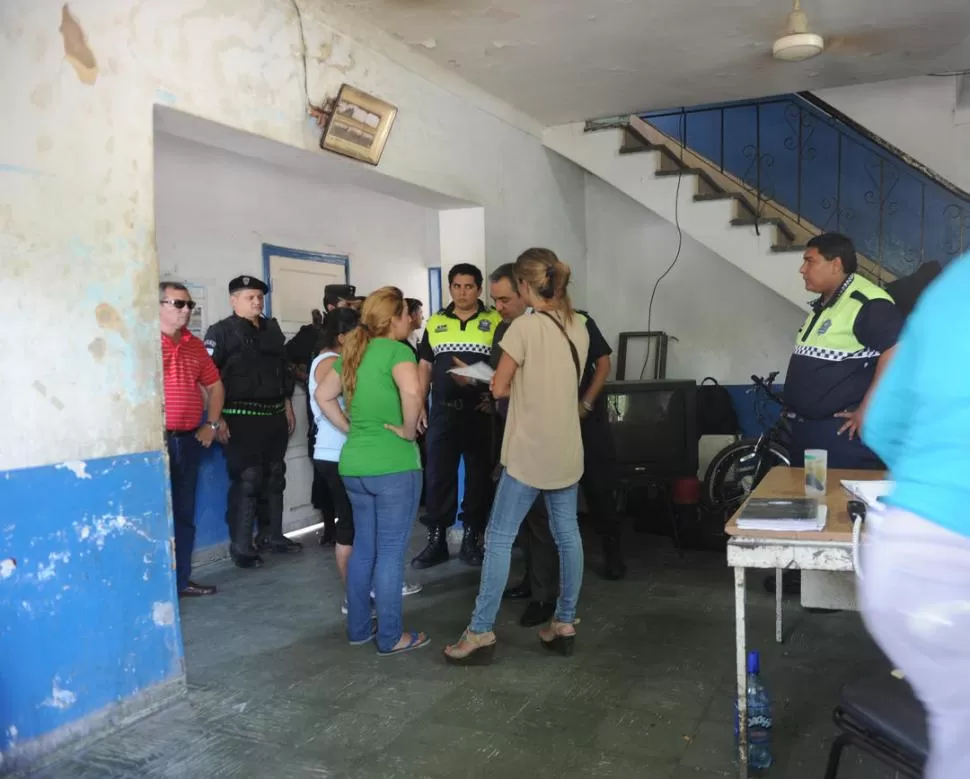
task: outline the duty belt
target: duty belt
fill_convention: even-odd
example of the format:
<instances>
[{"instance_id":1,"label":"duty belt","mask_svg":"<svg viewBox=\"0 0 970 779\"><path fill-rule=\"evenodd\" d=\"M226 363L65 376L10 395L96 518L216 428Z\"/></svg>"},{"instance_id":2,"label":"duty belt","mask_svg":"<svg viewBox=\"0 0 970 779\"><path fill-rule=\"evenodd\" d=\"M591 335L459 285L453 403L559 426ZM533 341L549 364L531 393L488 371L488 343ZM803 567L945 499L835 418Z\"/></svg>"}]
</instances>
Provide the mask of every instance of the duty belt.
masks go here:
<instances>
[{"instance_id":1,"label":"duty belt","mask_svg":"<svg viewBox=\"0 0 970 779\"><path fill-rule=\"evenodd\" d=\"M244 416L273 416L284 412L286 404L282 401L275 403L249 402L247 401L236 401L223 409L223 415Z\"/></svg>"}]
</instances>

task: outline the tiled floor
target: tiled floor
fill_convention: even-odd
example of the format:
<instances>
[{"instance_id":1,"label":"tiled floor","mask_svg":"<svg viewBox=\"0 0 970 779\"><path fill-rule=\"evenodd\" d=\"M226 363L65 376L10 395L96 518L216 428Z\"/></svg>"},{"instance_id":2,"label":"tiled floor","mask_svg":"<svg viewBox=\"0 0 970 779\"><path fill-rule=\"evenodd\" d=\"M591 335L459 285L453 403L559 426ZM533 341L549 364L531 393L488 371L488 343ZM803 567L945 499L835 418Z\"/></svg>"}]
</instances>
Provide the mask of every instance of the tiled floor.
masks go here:
<instances>
[{"instance_id":1,"label":"tiled floor","mask_svg":"<svg viewBox=\"0 0 970 779\"><path fill-rule=\"evenodd\" d=\"M187 700L35 775L44 779L222 778L303 779L326 777L648 777L652 779L710 779L735 775L732 716L734 657L732 579L721 554L694 552L679 558L664 540L630 533L630 574L624 582L603 582L594 572L599 559L590 551L582 598L576 655L568 660L541 651L534 630L517 627L520 604L504 604L496 629L501 643L493 667L455 668L444 665L440 648L457 637L469 617L479 573L454 562L408 577L425 583L424 593L406 600L406 627L431 632L433 646L406 656L379 659L372 646L353 648L346 643L339 612L340 590L332 554L309 542L301 555L272 558L261 571L242 571L225 565L199 570L196 578L219 585L218 596L181 604L189 687ZM820 778L833 732L830 715L841 685L860 674L872 673L883 662L856 614L808 615L794 602L787 604L788 643L773 644L773 599L761 589L761 575L750 577L749 641L763 652L763 673L775 700L774 765L768 776L790 779ZM893 772L850 752L840 779L889 779Z\"/></svg>"}]
</instances>

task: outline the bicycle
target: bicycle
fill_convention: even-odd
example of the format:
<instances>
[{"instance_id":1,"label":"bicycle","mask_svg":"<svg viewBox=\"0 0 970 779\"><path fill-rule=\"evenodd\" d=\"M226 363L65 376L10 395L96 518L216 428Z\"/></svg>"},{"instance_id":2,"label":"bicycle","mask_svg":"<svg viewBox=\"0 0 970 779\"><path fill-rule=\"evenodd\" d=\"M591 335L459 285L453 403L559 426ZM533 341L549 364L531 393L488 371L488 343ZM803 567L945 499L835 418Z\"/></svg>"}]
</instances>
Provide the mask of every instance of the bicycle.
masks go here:
<instances>
[{"instance_id":1,"label":"bicycle","mask_svg":"<svg viewBox=\"0 0 970 779\"><path fill-rule=\"evenodd\" d=\"M755 375L751 377L754 386L746 392L755 394L756 413L760 427L764 428L767 423L767 407L769 400L781 406L781 413L772 427L757 437L738 440L718 452L712 460L705 475L703 500L709 508L733 513L774 466L791 466L789 446L791 432L784 400L770 388L779 373L774 372L763 378Z\"/></svg>"}]
</instances>

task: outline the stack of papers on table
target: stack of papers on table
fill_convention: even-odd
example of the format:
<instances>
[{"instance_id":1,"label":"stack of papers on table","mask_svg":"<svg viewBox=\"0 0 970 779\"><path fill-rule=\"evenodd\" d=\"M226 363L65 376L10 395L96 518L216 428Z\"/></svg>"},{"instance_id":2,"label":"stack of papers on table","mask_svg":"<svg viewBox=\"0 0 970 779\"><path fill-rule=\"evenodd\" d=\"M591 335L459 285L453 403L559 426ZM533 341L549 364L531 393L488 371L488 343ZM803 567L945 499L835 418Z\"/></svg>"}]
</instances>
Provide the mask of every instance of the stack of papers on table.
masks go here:
<instances>
[{"instance_id":1,"label":"stack of papers on table","mask_svg":"<svg viewBox=\"0 0 970 779\"><path fill-rule=\"evenodd\" d=\"M790 532L818 532L825 528L828 507L813 498L752 498L742 509L737 522L739 529Z\"/></svg>"},{"instance_id":2,"label":"stack of papers on table","mask_svg":"<svg viewBox=\"0 0 970 779\"><path fill-rule=\"evenodd\" d=\"M886 508L881 499L892 493L894 482L883 480L862 481L856 480L842 480L841 484L852 496L862 501L870 508L882 510Z\"/></svg>"}]
</instances>

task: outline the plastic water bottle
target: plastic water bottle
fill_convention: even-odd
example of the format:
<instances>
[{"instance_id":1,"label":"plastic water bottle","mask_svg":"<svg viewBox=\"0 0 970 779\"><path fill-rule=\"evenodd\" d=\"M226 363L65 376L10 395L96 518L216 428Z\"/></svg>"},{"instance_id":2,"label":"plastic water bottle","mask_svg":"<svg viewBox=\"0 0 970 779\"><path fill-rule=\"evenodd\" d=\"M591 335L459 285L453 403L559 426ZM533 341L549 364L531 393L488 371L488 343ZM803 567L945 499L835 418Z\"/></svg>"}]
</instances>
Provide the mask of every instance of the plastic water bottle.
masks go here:
<instances>
[{"instance_id":1,"label":"plastic water bottle","mask_svg":"<svg viewBox=\"0 0 970 779\"><path fill-rule=\"evenodd\" d=\"M751 770L763 770L772 766L771 740L772 718L771 699L760 677L760 653L754 650L749 652L747 659L747 711L748 733L748 765ZM739 738L737 702L735 705L735 739L737 744Z\"/></svg>"}]
</instances>

